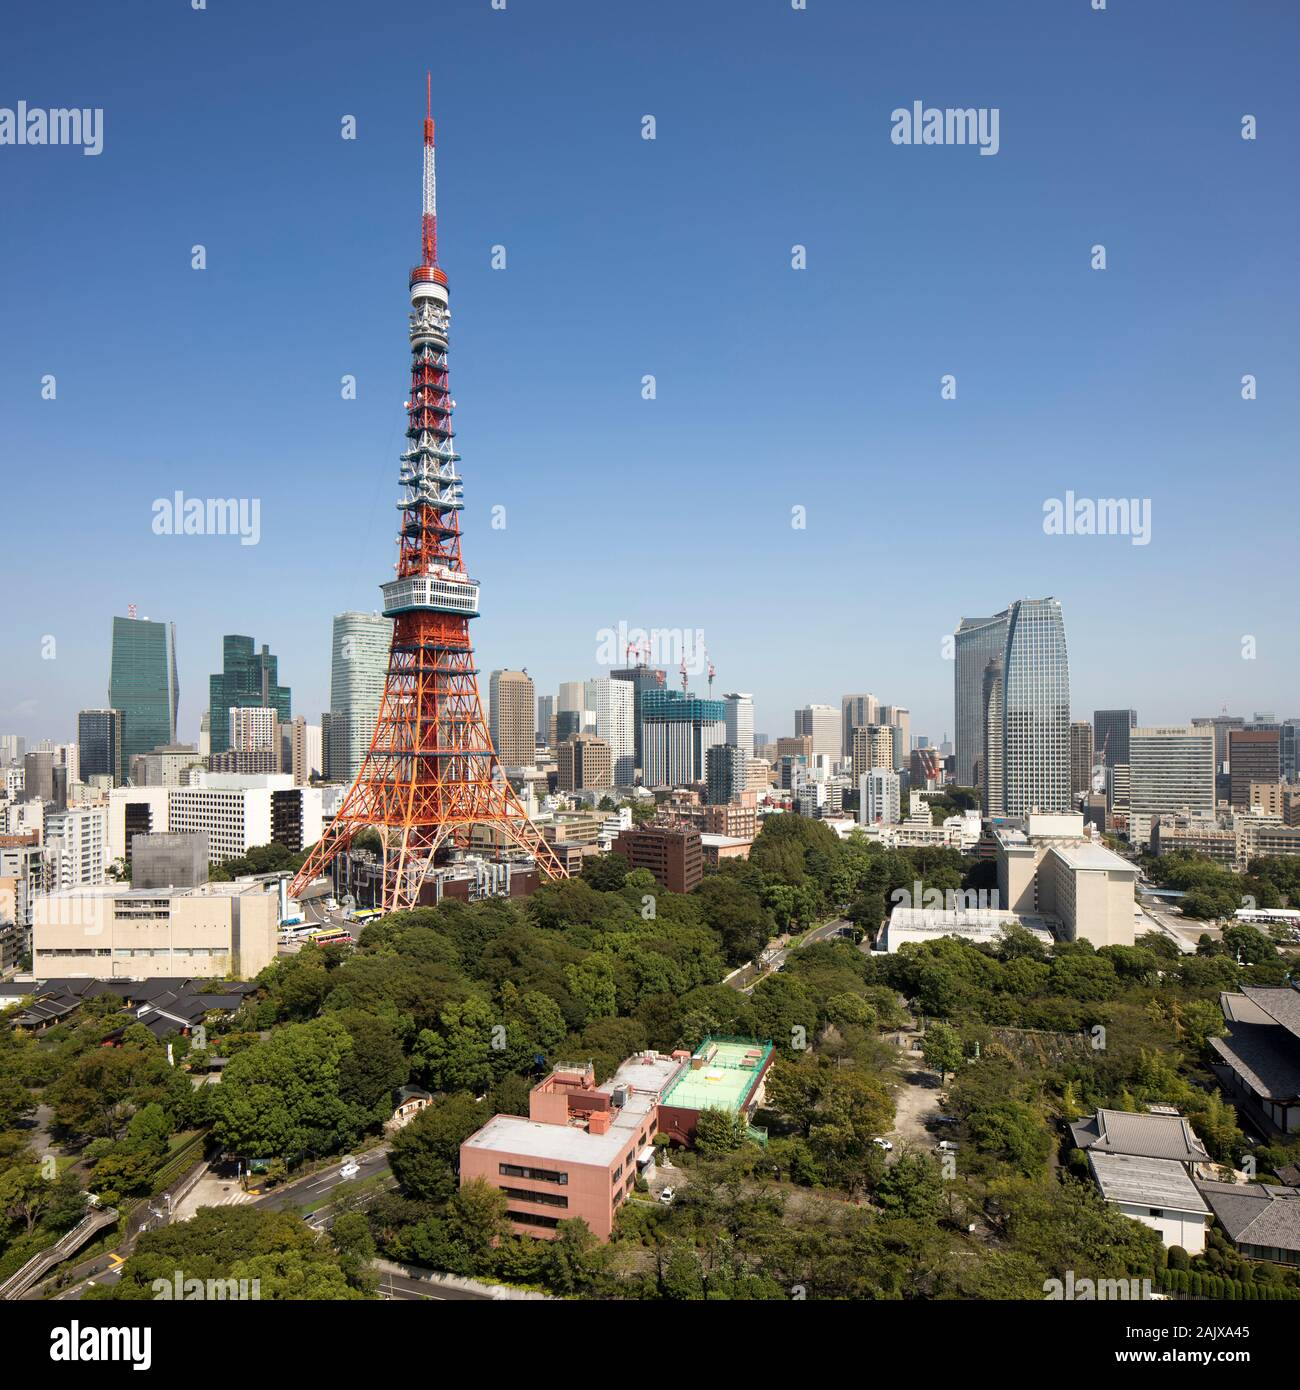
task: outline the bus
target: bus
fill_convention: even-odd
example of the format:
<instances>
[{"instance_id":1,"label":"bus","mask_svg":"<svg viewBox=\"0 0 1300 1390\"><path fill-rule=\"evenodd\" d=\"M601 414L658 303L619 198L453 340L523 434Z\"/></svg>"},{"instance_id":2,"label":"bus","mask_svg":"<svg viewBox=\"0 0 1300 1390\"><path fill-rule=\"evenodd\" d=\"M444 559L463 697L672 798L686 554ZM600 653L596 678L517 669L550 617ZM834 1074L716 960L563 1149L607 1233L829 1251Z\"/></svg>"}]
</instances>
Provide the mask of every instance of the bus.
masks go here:
<instances>
[{"instance_id":1,"label":"bus","mask_svg":"<svg viewBox=\"0 0 1300 1390\"><path fill-rule=\"evenodd\" d=\"M300 939L305 942L319 946L336 945L350 945L354 943L354 938L345 928L315 928L302 934Z\"/></svg>"},{"instance_id":2,"label":"bus","mask_svg":"<svg viewBox=\"0 0 1300 1390\"><path fill-rule=\"evenodd\" d=\"M362 924L379 919L384 915L381 909L373 908L367 909L357 909L352 912L351 916L351 920Z\"/></svg>"}]
</instances>

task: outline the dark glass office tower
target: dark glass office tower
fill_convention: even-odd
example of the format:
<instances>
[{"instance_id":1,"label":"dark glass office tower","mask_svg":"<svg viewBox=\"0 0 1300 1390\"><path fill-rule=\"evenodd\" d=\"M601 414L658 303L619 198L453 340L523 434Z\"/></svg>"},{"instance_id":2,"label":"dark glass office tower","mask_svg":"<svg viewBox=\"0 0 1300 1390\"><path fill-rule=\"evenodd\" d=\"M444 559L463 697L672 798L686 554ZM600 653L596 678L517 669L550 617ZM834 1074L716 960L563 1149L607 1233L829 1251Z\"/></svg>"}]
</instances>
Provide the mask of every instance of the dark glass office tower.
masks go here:
<instances>
[{"instance_id":1,"label":"dark glass office tower","mask_svg":"<svg viewBox=\"0 0 1300 1390\"><path fill-rule=\"evenodd\" d=\"M1093 727L1093 745L1096 760L1107 768L1130 764L1130 731L1138 723L1136 711L1131 709L1094 710Z\"/></svg>"},{"instance_id":2,"label":"dark glass office tower","mask_svg":"<svg viewBox=\"0 0 1300 1390\"><path fill-rule=\"evenodd\" d=\"M125 773L122 762L122 711L113 709L81 710L78 715L78 755L80 777L83 782L93 775L106 775L112 777L114 787L122 784Z\"/></svg>"},{"instance_id":3,"label":"dark glass office tower","mask_svg":"<svg viewBox=\"0 0 1300 1390\"><path fill-rule=\"evenodd\" d=\"M209 733L211 753L229 751L229 716L231 708L271 708L276 710L280 726L291 723L291 692L289 687L278 685L278 660L264 643L260 652L256 651L253 638L240 635L228 635L223 638L223 671L210 677Z\"/></svg>"},{"instance_id":4,"label":"dark glass office tower","mask_svg":"<svg viewBox=\"0 0 1300 1390\"><path fill-rule=\"evenodd\" d=\"M122 714L122 771L129 778L132 757L175 742L179 695L176 664L174 624L117 616L113 620L109 706Z\"/></svg>"},{"instance_id":5,"label":"dark glass office tower","mask_svg":"<svg viewBox=\"0 0 1300 1390\"><path fill-rule=\"evenodd\" d=\"M974 786L976 779L976 764L981 756L984 740L984 680L988 661L1005 656L1008 610L989 618L962 618L954 635L954 700L956 775L959 786Z\"/></svg>"}]
</instances>

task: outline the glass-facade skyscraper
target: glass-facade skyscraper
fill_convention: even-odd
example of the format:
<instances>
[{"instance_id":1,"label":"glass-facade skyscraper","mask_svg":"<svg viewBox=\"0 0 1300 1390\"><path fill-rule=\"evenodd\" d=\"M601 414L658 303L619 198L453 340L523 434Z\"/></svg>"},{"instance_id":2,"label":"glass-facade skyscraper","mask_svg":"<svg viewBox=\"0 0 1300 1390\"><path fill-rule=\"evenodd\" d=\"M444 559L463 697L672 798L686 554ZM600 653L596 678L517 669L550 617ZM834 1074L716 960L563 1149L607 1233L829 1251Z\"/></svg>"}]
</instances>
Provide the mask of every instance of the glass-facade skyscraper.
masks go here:
<instances>
[{"instance_id":1,"label":"glass-facade skyscraper","mask_svg":"<svg viewBox=\"0 0 1300 1390\"><path fill-rule=\"evenodd\" d=\"M1093 725L1093 741L1095 758L1106 768L1130 764L1130 732L1137 724L1137 712L1131 709L1094 710Z\"/></svg>"},{"instance_id":2,"label":"glass-facade skyscraper","mask_svg":"<svg viewBox=\"0 0 1300 1390\"><path fill-rule=\"evenodd\" d=\"M974 787L976 780L976 765L981 757L984 741L984 679L988 661L1005 655L1008 610L990 617L961 619L954 635L955 694L954 733L957 785Z\"/></svg>"},{"instance_id":3,"label":"glass-facade skyscraper","mask_svg":"<svg viewBox=\"0 0 1300 1390\"><path fill-rule=\"evenodd\" d=\"M230 710L240 708L266 708L275 710L280 726L286 726L292 721L290 687L278 685L278 660L265 644L257 651L252 637L226 634L223 638L223 670L210 676L209 728L211 753L221 753L230 750Z\"/></svg>"},{"instance_id":4,"label":"glass-facade skyscraper","mask_svg":"<svg viewBox=\"0 0 1300 1390\"><path fill-rule=\"evenodd\" d=\"M336 782L351 782L356 778L374 734L388 669L393 627L392 620L376 613L346 612L333 618L330 712L323 720L323 754L329 779Z\"/></svg>"},{"instance_id":5,"label":"glass-facade skyscraper","mask_svg":"<svg viewBox=\"0 0 1300 1390\"><path fill-rule=\"evenodd\" d=\"M175 743L179 697L174 624L127 617L113 617L109 706L122 714L122 768L127 777L133 756Z\"/></svg>"},{"instance_id":6,"label":"glass-facade skyscraper","mask_svg":"<svg viewBox=\"0 0 1300 1390\"><path fill-rule=\"evenodd\" d=\"M92 775L106 775L112 778L114 787L122 784L125 771L122 761L122 738L123 720L121 711L113 709L81 710L78 715L78 758L80 779L87 782Z\"/></svg>"},{"instance_id":7,"label":"glass-facade skyscraper","mask_svg":"<svg viewBox=\"0 0 1300 1390\"><path fill-rule=\"evenodd\" d=\"M1070 789L1070 702L1068 656L1060 602L1050 598L1017 600L1009 610L1003 670L1003 770L1005 815L1023 816L1034 810L1051 813L1067 812L1073 807Z\"/></svg>"}]
</instances>

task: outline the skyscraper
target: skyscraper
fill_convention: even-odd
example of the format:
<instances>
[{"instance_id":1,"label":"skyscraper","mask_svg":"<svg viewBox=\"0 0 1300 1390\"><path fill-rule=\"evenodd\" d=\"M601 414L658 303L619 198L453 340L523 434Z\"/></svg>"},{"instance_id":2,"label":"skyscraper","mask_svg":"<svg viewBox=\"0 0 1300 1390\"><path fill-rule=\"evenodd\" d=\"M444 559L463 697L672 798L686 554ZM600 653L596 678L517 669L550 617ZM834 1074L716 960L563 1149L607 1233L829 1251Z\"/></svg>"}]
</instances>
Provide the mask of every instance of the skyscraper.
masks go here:
<instances>
[{"instance_id":1,"label":"skyscraper","mask_svg":"<svg viewBox=\"0 0 1300 1390\"><path fill-rule=\"evenodd\" d=\"M1005 814L1005 791L1003 746L1004 730L1003 657L999 655L989 659L985 669L982 684L982 700L983 704L982 727L983 738L981 755L976 762L979 772L983 815L988 816L1001 816Z\"/></svg>"},{"instance_id":2,"label":"skyscraper","mask_svg":"<svg viewBox=\"0 0 1300 1390\"><path fill-rule=\"evenodd\" d=\"M869 724L855 727L851 749L854 776L858 778L863 774L874 769L894 770L895 726L884 724Z\"/></svg>"},{"instance_id":3,"label":"skyscraper","mask_svg":"<svg viewBox=\"0 0 1300 1390\"><path fill-rule=\"evenodd\" d=\"M1130 731L1137 723L1137 711L1130 709L1094 710L1093 723L1093 745L1097 762L1108 769L1119 764L1128 764L1130 751Z\"/></svg>"},{"instance_id":4,"label":"skyscraper","mask_svg":"<svg viewBox=\"0 0 1300 1390\"><path fill-rule=\"evenodd\" d=\"M908 768L911 741L910 726L910 711L904 707L886 705L880 707L880 722L891 726L895 729L894 740L894 769Z\"/></svg>"},{"instance_id":5,"label":"skyscraper","mask_svg":"<svg viewBox=\"0 0 1300 1390\"><path fill-rule=\"evenodd\" d=\"M81 779L87 781L93 775L105 775L111 777L113 786L121 786L124 776L122 757L122 734L123 724L121 711L112 709L81 710L78 715L78 742Z\"/></svg>"},{"instance_id":6,"label":"skyscraper","mask_svg":"<svg viewBox=\"0 0 1300 1390\"><path fill-rule=\"evenodd\" d=\"M740 795L748 787L748 755L740 748L729 741L713 745L706 750L705 769L707 789L707 800L710 805L725 805L738 799Z\"/></svg>"},{"instance_id":7,"label":"skyscraper","mask_svg":"<svg viewBox=\"0 0 1300 1390\"><path fill-rule=\"evenodd\" d=\"M852 757L853 731L857 728L880 722L879 717L879 701L872 693L861 693L841 696L842 730L841 756Z\"/></svg>"},{"instance_id":8,"label":"skyscraper","mask_svg":"<svg viewBox=\"0 0 1300 1390\"><path fill-rule=\"evenodd\" d=\"M534 764L536 755L536 699L534 683L525 671L499 670L491 673L489 681L489 730L496 754L504 766L512 768L526 767Z\"/></svg>"},{"instance_id":9,"label":"skyscraper","mask_svg":"<svg viewBox=\"0 0 1300 1390\"><path fill-rule=\"evenodd\" d=\"M643 781L647 786L668 787L689 785L705 781L707 749L726 740L725 701L718 699L702 698L671 689L645 691L642 700Z\"/></svg>"},{"instance_id":10,"label":"skyscraper","mask_svg":"<svg viewBox=\"0 0 1300 1390\"><path fill-rule=\"evenodd\" d=\"M1263 728L1248 726L1241 729L1230 730L1228 737L1228 753L1231 806L1237 810L1248 810L1251 804L1250 785L1252 781L1274 783L1280 781L1280 729L1276 726Z\"/></svg>"},{"instance_id":11,"label":"skyscraper","mask_svg":"<svg viewBox=\"0 0 1300 1390\"><path fill-rule=\"evenodd\" d=\"M829 705L811 704L794 711L794 736L812 736L814 755L825 755L833 760L841 756L842 738L842 717Z\"/></svg>"},{"instance_id":12,"label":"skyscraper","mask_svg":"<svg viewBox=\"0 0 1300 1390\"><path fill-rule=\"evenodd\" d=\"M975 765L983 746L984 678L987 664L992 657L1004 657L1009 609L991 617L961 619L954 635L955 724L954 736L957 784L964 786L974 785Z\"/></svg>"},{"instance_id":13,"label":"skyscraper","mask_svg":"<svg viewBox=\"0 0 1300 1390\"><path fill-rule=\"evenodd\" d=\"M1009 611L1003 668L1004 736L1003 742L1005 814L1013 816L1026 816L1030 811L1061 812L1070 810L1069 677L1067 648L1060 602L1052 598L1016 600Z\"/></svg>"},{"instance_id":14,"label":"skyscraper","mask_svg":"<svg viewBox=\"0 0 1300 1390\"><path fill-rule=\"evenodd\" d=\"M585 682L583 700L585 709L593 712L595 717L595 734L608 745L612 761L613 785L630 788L635 782L635 736L634 723L635 693L629 682L607 678L599 678Z\"/></svg>"},{"instance_id":15,"label":"skyscraper","mask_svg":"<svg viewBox=\"0 0 1300 1390\"><path fill-rule=\"evenodd\" d=\"M1080 795L1089 793L1091 789L1093 768L1093 727L1087 720L1070 722L1070 775L1072 800Z\"/></svg>"},{"instance_id":16,"label":"skyscraper","mask_svg":"<svg viewBox=\"0 0 1300 1390\"><path fill-rule=\"evenodd\" d=\"M726 711L727 743L736 747L748 758L752 758L754 751L754 710L752 693L733 692L724 695Z\"/></svg>"},{"instance_id":17,"label":"skyscraper","mask_svg":"<svg viewBox=\"0 0 1300 1390\"><path fill-rule=\"evenodd\" d=\"M563 791L604 790L613 786L613 762L609 745L604 739L592 734L577 734L563 742L557 750L557 785Z\"/></svg>"},{"instance_id":18,"label":"skyscraper","mask_svg":"<svg viewBox=\"0 0 1300 1390\"><path fill-rule=\"evenodd\" d=\"M536 727L539 742L549 742L552 735L551 725L555 715L556 697L552 695L538 695L537 700Z\"/></svg>"},{"instance_id":19,"label":"skyscraper","mask_svg":"<svg viewBox=\"0 0 1300 1390\"><path fill-rule=\"evenodd\" d=\"M643 738L643 698L648 691L663 691L666 687L666 673L665 669L642 665L611 670L611 679L627 681L632 684L634 695L633 721L634 725L634 756L636 769L644 769ZM563 708L563 698L559 707Z\"/></svg>"},{"instance_id":20,"label":"skyscraper","mask_svg":"<svg viewBox=\"0 0 1300 1390\"><path fill-rule=\"evenodd\" d=\"M125 774L132 757L175 742L179 698L174 625L129 617L113 617L109 707L122 713L122 763Z\"/></svg>"},{"instance_id":21,"label":"skyscraper","mask_svg":"<svg viewBox=\"0 0 1300 1390\"><path fill-rule=\"evenodd\" d=\"M231 748L229 711L242 708L257 708L273 710L280 726L291 723L291 693L289 687L278 684L278 660L265 644L256 652L253 637L227 634L223 639L223 670L210 676L209 725L210 753L223 753Z\"/></svg>"},{"instance_id":22,"label":"skyscraper","mask_svg":"<svg viewBox=\"0 0 1300 1390\"><path fill-rule=\"evenodd\" d=\"M357 775L374 734L388 666L392 635L392 620L378 614L347 611L333 619L330 709L328 719L321 721L325 775L334 782L351 782Z\"/></svg>"}]
</instances>

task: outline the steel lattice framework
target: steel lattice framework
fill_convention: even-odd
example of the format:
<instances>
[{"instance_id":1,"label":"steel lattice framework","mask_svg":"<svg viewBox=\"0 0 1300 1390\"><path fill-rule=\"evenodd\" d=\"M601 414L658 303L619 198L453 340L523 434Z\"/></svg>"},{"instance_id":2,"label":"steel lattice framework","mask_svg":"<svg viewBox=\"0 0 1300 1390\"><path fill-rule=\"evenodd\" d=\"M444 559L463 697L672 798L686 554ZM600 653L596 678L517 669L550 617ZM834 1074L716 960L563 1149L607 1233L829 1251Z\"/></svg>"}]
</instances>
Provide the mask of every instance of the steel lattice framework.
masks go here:
<instances>
[{"instance_id":1,"label":"steel lattice framework","mask_svg":"<svg viewBox=\"0 0 1300 1390\"><path fill-rule=\"evenodd\" d=\"M457 471L447 364L449 310L446 274L437 266L433 118L429 107L424 124L422 263L411 271L411 379L406 448L401 457L401 526L396 578L383 586L385 615L395 620L389 667L375 730L365 760L334 819L289 888L294 896L325 871L361 830L378 829L383 847L383 910L413 908L441 849L468 849L475 826L487 830L476 846L503 856L528 855L549 878L568 876L560 860L528 818L493 749L482 706L468 621L478 613L479 588L463 568L459 514L462 508L462 481Z\"/></svg>"}]
</instances>

